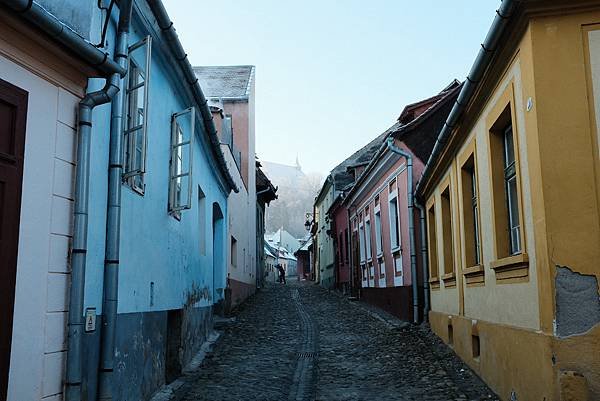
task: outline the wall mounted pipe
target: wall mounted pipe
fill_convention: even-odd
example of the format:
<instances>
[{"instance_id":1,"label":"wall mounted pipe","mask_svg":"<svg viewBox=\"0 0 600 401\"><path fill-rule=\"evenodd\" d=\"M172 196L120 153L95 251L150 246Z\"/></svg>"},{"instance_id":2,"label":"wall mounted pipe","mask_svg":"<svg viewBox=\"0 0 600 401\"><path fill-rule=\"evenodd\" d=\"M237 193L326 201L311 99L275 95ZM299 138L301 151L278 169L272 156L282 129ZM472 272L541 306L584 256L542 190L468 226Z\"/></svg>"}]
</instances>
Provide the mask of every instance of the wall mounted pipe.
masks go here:
<instances>
[{"instance_id":1,"label":"wall mounted pipe","mask_svg":"<svg viewBox=\"0 0 600 401\"><path fill-rule=\"evenodd\" d=\"M398 147L394 144L394 140L391 136L387 138L387 146L389 150L403 157L407 160L407 191L409 222L408 220L409 228L410 251L411 265L411 280L413 296L413 323L419 323L419 311L418 288L417 264L415 231L414 226L414 212L413 163L413 159L411 154Z\"/></svg>"},{"instance_id":2,"label":"wall mounted pipe","mask_svg":"<svg viewBox=\"0 0 600 401\"><path fill-rule=\"evenodd\" d=\"M118 294L118 279L120 252L121 191L123 166L122 155L122 145L123 141L122 128L125 92L123 90L124 80L119 80L119 92L113 99L111 106L110 142L109 155L107 207L105 254L103 289L103 298L101 336L100 363L98 382L98 400L113 400L113 381ZM133 0L121 0L114 60L127 71L128 41L133 5Z\"/></svg>"},{"instance_id":3,"label":"wall mounted pipe","mask_svg":"<svg viewBox=\"0 0 600 401\"><path fill-rule=\"evenodd\" d=\"M32 0L0 0L0 4L4 4L30 23L37 27L52 39L59 43L88 64L93 67L106 76L116 73L123 77L126 73L125 69L109 57L108 53L104 52L85 40L69 27L61 22L53 15Z\"/></svg>"},{"instance_id":4,"label":"wall mounted pipe","mask_svg":"<svg viewBox=\"0 0 600 401\"><path fill-rule=\"evenodd\" d=\"M430 296L429 279L428 257L427 246L425 212L425 208L415 199L415 207L419 208L420 216L420 231L421 243L422 265L422 270L424 286L424 294L423 317L423 321L426 322L428 321L428 314L430 307Z\"/></svg>"},{"instance_id":5,"label":"wall mounted pipe","mask_svg":"<svg viewBox=\"0 0 600 401\"><path fill-rule=\"evenodd\" d=\"M432 172L433 167L449 139L453 131L481 81L492 60L501 37L504 33L515 8L522 0L503 0L496 16L472 67L453 107L451 110L443 127L439 134L431 154L427 162L423 172L421 178L417 184L417 193L423 184L428 180Z\"/></svg>"},{"instance_id":6,"label":"wall mounted pipe","mask_svg":"<svg viewBox=\"0 0 600 401\"><path fill-rule=\"evenodd\" d=\"M77 401L81 399L82 368L82 340L84 325L83 310L87 249L88 213L90 158L92 119L92 109L98 105L109 103L119 89L120 74L114 73L107 81L103 89L90 93L80 102L78 107L79 119L75 194L73 239L71 267L71 282L68 321L68 344L65 399L69 401Z\"/></svg>"}]
</instances>

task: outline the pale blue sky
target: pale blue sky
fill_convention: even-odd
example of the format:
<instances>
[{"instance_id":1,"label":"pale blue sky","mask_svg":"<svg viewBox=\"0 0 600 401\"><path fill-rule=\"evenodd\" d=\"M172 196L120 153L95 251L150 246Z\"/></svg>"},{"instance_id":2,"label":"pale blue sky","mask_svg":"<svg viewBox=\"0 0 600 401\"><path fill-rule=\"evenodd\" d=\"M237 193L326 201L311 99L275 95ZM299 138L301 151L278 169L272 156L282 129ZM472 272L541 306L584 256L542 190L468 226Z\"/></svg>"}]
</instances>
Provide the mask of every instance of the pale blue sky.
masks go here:
<instances>
[{"instance_id":1,"label":"pale blue sky","mask_svg":"<svg viewBox=\"0 0 600 401\"><path fill-rule=\"evenodd\" d=\"M329 170L393 124L404 106L437 93L455 78L463 80L471 66L493 19L501 0L423 0L419 1L397 0L305 0L301 1L271 0L222 0L213 2L205 0L163 0L193 65L231 65L252 64L256 66L256 134L257 154L263 160L293 164L297 154L304 171L327 174Z\"/></svg>"}]
</instances>

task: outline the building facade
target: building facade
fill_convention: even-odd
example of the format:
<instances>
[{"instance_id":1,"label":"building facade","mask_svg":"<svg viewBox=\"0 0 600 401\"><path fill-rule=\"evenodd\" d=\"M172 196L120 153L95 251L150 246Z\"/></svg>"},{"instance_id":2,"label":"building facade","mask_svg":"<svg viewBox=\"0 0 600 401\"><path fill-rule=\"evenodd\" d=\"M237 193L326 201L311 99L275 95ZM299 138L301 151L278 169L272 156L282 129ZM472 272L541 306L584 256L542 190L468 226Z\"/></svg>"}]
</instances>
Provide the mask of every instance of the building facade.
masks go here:
<instances>
[{"instance_id":1,"label":"building facade","mask_svg":"<svg viewBox=\"0 0 600 401\"><path fill-rule=\"evenodd\" d=\"M25 9L2 8L3 32L1 79L17 108L10 106L20 122L19 144L25 132L26 142L16 160L23 162L21 210L28 212L20 222L14 305L14 323L9 353L2 352L0 398L16 401L46 399L148 399L162 384L174 380L197 352L212 327L212 307L222 299L226 282L225 241L227 234L227 196L236 187L226 165L206 101L160 1L123 1L109 9L87 2L33 2ZM60 34L43 30L63 26ZM30 333L46 333L42 339ZM5 355L10 355L10 364L5 364ZM21 114L25 103L28 117Z\"/></svg>"},{"instance_id":2,"label":"building facade","mask_svg":"<svg viewBox=\"0 0 600 401\"><path fill-rule=\"evenodd\" d=\"M263 287L267 272L267 264L264 243L264 239L266 228L266 211L271 202L277 199L277 189L272 183L263 171L261 167L261 163L256 161L256 186L257 200L256 211L257 215L256 236L257 249L256 258L256 266L257 288Z\"/></svg>"},{"instance_id":3,"label":"building facade","mask_svg":"<svg viewBox=\"0 0 600 401\"><path fill-rule=\"evenodd\" d=\"M434 97L406 106L395 124L383 134L386 139L347 195L343 203L349 214L351 231L356 240L348 242L354 244L355 266L360 273L361 289L361 298L405 320L417 322L422 321L424 300L423 267L421 260L421 230L419 224L419 211L414 204L414 188L433 147L436 138L458 94L459 83L455 81Z\"/></svg>"},{"instance_id":4,"label":"building facade","mask_svg":"<svg viewBox=\"0 0 600 401\"><path fill-rule=\"evenodd\" d=\"M213 108L217 110L216 120L221 127L219 134L222 150L227 160L228 168L240 191L230 195L228 199L229 216L228 221L229 238L227 240L227 295L226 306L228 310L234 308L255 292L257 280L257 236L257 216L255 144L255 66L212 66L208 67L196 66L194 71Z\"/></svg>"},{"instance_id":5,"label":"building facade","mask_svg":"<svg viewBox=\"0 0 600 401\"><path fill-rule=\"evenodd\" d=\"M0 186L0 265L0 313L3 321L0 327L0 400L55 400L62 396L67 345L66 332L68 309L68 286L70 278L70 246L73 234L74 185L77 142L77 105L85 96L88 77L107 77L112 72L91 67L91 60L80 57L75 47L63 46L7 7L0 12ZM57 24L62 23L38 6L33 10ZM81 31L82 35L93 41L99 40L99 31ZM78 44L104 58L104 51L90 48L82 41ZM88 18L98 17L90 8Z\"/></svg>"},{"instance_id":6,"label":"building facade","mask_svg":"<svg viewBox=\"0 0 600 401\"><path fill-rule=\"evenodd\" d=\"M431 307L429 315L432 329L487 382L503 400L591 400L600 398L600 304L598 293L600 239L598 129L600 30L600 4L596 2L568 1L504 1L483 46L487 51L480 54L447 124L440 134L440 143L426 167L418 191L426 206Z\"/></svg>"}]
</instances>

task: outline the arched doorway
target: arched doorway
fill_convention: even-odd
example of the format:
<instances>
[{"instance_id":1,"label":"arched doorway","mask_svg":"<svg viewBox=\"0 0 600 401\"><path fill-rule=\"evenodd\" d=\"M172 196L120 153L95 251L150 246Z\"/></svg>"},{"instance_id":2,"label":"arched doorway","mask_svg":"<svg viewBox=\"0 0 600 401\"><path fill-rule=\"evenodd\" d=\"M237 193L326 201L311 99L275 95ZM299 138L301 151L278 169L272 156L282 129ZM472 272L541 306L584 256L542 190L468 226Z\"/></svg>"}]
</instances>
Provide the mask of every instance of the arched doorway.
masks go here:
<instances>
[{"instance_id":1,"label":"arched doorway","mask_svg":"<svg viewBox=\"0 0 600 401\"><path fill-rule=\"evenodd\" d=\"M223 293L225 286L226 273L225 266L226 255L225 250L224 216L220 205L214 201L212 210L213 246L213 304L217 303L223 299Z\"/></svg>"}]
</instances>

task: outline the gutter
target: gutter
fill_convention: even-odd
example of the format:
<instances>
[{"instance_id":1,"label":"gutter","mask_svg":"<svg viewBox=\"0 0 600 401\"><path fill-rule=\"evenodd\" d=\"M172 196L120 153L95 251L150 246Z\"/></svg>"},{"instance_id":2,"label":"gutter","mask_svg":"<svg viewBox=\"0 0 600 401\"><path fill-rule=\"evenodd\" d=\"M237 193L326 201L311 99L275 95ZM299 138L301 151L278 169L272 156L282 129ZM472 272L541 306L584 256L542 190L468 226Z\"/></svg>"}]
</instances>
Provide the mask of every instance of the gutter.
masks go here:
<instances>
[{"instance_id":1,"label":"gutter","mask_svg":"<svg viewBox=\"0 0 600 401\"><path fill-rule=\"evenodd\" d=\"M389 150L407 159L407 193L408 203L410 247L411 269L411 280L413 296L413 323L419 323L418 283L417 272L417 267L416 244L414 224L414 201L413 174L413 162L411 154L396 146L392 137L388 137L386 144Z\"/></svg>"},{"instance_id":2,"label":"gutter","mask_svg":"<svg viewBox=\"0 0 600 401\"><path fill-rule=\"evenodd\" d=\"M118 295L118 284L120 248L121 195L123 166L122 155L123 138L122 129L125 92L123 90L124 80L118 80L120 91L113 99L111 107L107 202L106 233L103 286L102 319L100 338L100 358L98 377L98 400L113 400L113 381ZM119 6L120 10L115 51L115 59L122 68L128 69L128 37L131 23L134 0L121 0Z\"/></svg>"},{"instance_id":3,"label":"gutter","mask_svg":"<svg viewBox=\"0 0 600 401\"><path fill-rule=\"evenodd\" d=\"M41 6L32 0L0 0L0 4L3 4L11 9L21 17L44 32L49 37L62 45L79 58L102 73L103 76L108 76L112 74L119 74L122 78L126 73L126 69L110 58L109 54L97 48L92 44L87 41L69 27L61 22L53 15Z\"/></svg>"},{"instance_id":4,"label":"gutter","mask_svg":"<svg viewBox=\"0 0 600 401\"><path fill-rule=\"evenodd\" d=\"M428 313L430 309L430 297L429 278L428 255L426 232L425 215L425 208L415 199L415 206L419 209L420 215L420 228L421 244L422 266L424 289L423 321L426 322L428 321Z\"/></svg>"},{"instance_id":5,"label":"gutter","mask_svg":"<svg viewBox=\"0 0 600 401\"><path fill-rule=\"evenodd\" d=\"M476 90L481 82L486 71L490 65L493 57L496 53L501 37L505 32L509 21L516 7L523 0L503 0L499 8L496 12L497 14L488 33L455 103L442 129L439 134L431 154L426 164L420 180L417 184L416 192L421 192L423 186L431 177L434 166L439 159L444 148L450 139L452 133L467 106L472 99Z\"/></svg>"},{"instance_id":6,"label":"gutter","mask_svg":"<svg viewBox=\"0 0 600 401\"><path fill-rule=\"evenodd\" d=\"M230 174L224 157L220 149L220 143L209 106L197 79L194 72L176 32L172 21L171 21L161 0L146 0L157 21L159 27L164 35L175 60L181 69L183 73L185 81L191 88L194 99L199 106L199 110L211 144L220 169L230 189L237 193L239 190Z\"/></svg>"}]
</instances>

